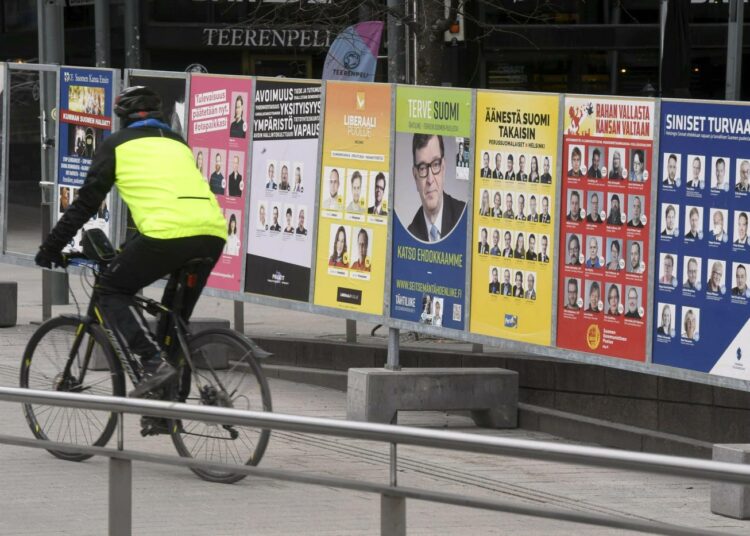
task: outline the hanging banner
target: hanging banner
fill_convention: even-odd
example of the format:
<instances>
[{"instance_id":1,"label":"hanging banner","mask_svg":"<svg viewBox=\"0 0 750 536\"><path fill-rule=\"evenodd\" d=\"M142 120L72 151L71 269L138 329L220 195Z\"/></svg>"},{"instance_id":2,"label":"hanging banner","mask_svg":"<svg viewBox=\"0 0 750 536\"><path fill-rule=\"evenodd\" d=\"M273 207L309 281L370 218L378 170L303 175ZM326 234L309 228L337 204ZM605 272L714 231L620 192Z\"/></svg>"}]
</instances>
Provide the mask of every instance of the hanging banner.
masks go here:
<instances>
[{"instance_id":1,"label":"hanging banner","mask_svg":"<svg viewBox=\"0 0 750 536\"><path fill-rule=\"evenodd\" d=\"M467 231L466 205L470 187L469 165L472 91L429 87L397 86L395 178L394 205L396 216L393 227L391 317L457 329L464 329Z\"/></svg>"},{"instance_id":2,"label":"hanging banner","mask_svg":"<svg viewBox=\"0 0 750 536\"><path fill-rule=\"evenodd\" d=\"M94 153L105 138L111 134L113 126L113 115L112 111L114 71L99 69L61 67L59 75L59 99L57 151L56 220L60 219L65 211L78 196L79 189L83 185L91 164ZM103 230L107 235L111 237L111 194L108 194L96 214L77 233L63 251L81 251L82 231L95 227Z\"/></svg>"},{"instance_id":3,"label":"hanging banner","mask_svg":"<svg viewBox=\"0 0 750 536\"><path fill-rule=\"evenodd\" d=\"M256 81L252 168L250 188L251 210L248 220L248 240L246 264L245 291L265 295L308 302L309 297L312 248L312 228L315 197L315 180L318 163L318 145L321 104L321 84L317 82L260 79Z\"/></svg>"},{"instance_id":4,"label":"hanging banner","mask_svg":"<svg viewBox=\"0 0 750 536\"><path fill-rule=\"evenodd\" d=\"M318 219L314 304L378 315L383 314L386 256L387 226L390 212L388 191L391 187L390 166L391 86L387 84L365 84L342 82L327 82L326 87L326 99L320 187L320 205Z\"/></svg>"},{"instance_id":5,"label":"hanging banner","mask_svg":"<svg viewBox=\"0 0 750 536\"><path fill-rule=\"evenodd\" d=\"M252 79L247 77L217 76L191 73L188 130L188 142L193 151L197 166L209 184L211 190L215 195L227 221L228 237L224 252L209 278L207 285L211 288L239 292L242 273L242 254L244 250L245 208L245 181L248 164L249 121L250 99L252 92Z\"/></svg>"},{"instance_id":6,"label":"hanging banner","mask_svg":"<svg viewBox=\"0 0 750 536\"><path fill-rule=\"evenodd\" d=\"M750 268L750 242L748 238L748 220L750 209L750 107L744 104L729 104L673 101L663 100L661 108L660 164L659 181L655 280L653 358L655 363L748 380L750 376L750 292L747 275Z\"/></svg>"},{"instance_id":7,"label":"hanging banner","mask_svg":"<svg viewBox=\"0 0 750 536\"><path fill-rule=\"evenodd\" d=\"M325 61L322 78L326 80L345 80L365 82L372 82L375 77L378 53L384 23L380 21L366 21L345 28L336 38L329 50Z\"/></svg>"},{"instance_id":8,"label":"hanging banner","mask_svg":"<svg viewBox=\"0 0 750 536\"><path fill-rule=\"evenodd\" d=\"M649 99L628 99L593 97L565 97L562 192L560 217L557 346L639 361L645 361L648 286L646 258L649 246L651 181L650 175L654 129L654 101Z\"/></svg>"},{"instance_id":9,"label":"hanging banner","mask_svg":"<svg viewBox=\"0 0 750 536\"><path fill-rule=\"evenodd\" d=\"M556 179L553 172L558 161L557 144L559 128L559 96L479 91L477 95L476 120L476 156L474 172L474 199L472 271L471 332L541 345L551 344L554 230Z\"/></svg>"}]
</instances>

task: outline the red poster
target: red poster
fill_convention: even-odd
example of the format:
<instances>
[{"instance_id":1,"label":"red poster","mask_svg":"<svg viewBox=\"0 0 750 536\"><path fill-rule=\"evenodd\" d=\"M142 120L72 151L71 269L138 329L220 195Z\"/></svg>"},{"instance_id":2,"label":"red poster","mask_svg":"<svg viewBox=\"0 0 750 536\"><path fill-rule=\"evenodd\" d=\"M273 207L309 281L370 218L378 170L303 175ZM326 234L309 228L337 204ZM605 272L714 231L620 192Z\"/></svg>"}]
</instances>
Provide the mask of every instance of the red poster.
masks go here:
<instances>
[{"instance_id":1,"label":"red poster","mask_svg":"<svg viewBox=\"0 0 750 536\"><path fill-rule=\"evenodd\" d=\"M227 231L228 237L224 252L208 280L207 287L232 291L240 291L245 238L245 192L249 155L249 129L252 89L252 78L245 77L220 76L193 74L191 78L188 130L188 142L194 153L196 164L215 195L227 221Z\"/></svg>"},{"instance_id":2,"label":"red poster","mask_svg":"<svg viewBox=\"0 0 750 536\"><path fill-rule=\"evenodd\" d=\"M559 347L639 361L645 361L648 287L648 255L650 225L652 150L654 130L654 101L649 99L634 99L567 97L565 101L565 118L560 224L557 343Z\"/></svg>"}]
</instances>

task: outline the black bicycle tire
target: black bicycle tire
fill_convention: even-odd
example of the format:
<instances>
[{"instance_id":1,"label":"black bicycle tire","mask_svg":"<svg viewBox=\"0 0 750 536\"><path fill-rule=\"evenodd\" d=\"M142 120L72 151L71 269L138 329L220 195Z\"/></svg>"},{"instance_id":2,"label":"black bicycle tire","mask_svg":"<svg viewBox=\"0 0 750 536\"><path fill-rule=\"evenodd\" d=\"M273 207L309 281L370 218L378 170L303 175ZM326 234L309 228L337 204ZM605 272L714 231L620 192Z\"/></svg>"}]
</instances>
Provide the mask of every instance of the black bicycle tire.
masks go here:
<instances>
[{"instance_id":1,"label":"black bicycle tire","mask_svg":"<svg viewBox=\"0 0 750 536\"><path fill-rule=\"evenodd\" d=\"M77 328L83 322L80 317L70 316L58 316L41 324L31 337L24 351L20 372L19 385L23 388L28 388L29 378L29 372L34 362L34 352L44 337L54 330L64 326L73 328ZM106 358L108 367L111 373L113 389L112 396L125 396L125 385L123 371L109 340L100 326L95 324L88 324L86 330L101 347ZM44 440L49 438L35 418L32 404L24 403L22 407L26 421L35 437ZM105 446L115 431L117 424L117 414L112 412L104 429L92 446ZM93 456L88 454L78 454L48 449L48 452L58 458L70 461L83 461Z\"/></svg>"},{"instance_id":2,"label":"black bicycle tire","mask_svg":"<svg viewBox=\"0 0 750 536\"><path fill-rule=\"evenodd\" d=\"M272 402L270 389L266 378L257 360L253 357L250 344L246 337L232 330L223 328L215 328L202 331L191 337L189 345L192 355L202 345L210 342L209 337L227 337L247 349L247 357L245 361L252 371L252 375L259 384L264 411L272 411ZM191 471L201 478L208 481L213 482L230 484L241 480L248 475L228 472L217 472L209 470L191 467ZM183 441L180 431L181 427L178 421L170 421L169 426L173 443L179 455L183 457L193 457ZM260 435L254 453L245 465L257 465L261 460L267 447L270 437L270 429L260 429ZM191 378L191 372L186 362L182 369L182 385L185 385L185 375Z\"/></svg>"}]
</instances>

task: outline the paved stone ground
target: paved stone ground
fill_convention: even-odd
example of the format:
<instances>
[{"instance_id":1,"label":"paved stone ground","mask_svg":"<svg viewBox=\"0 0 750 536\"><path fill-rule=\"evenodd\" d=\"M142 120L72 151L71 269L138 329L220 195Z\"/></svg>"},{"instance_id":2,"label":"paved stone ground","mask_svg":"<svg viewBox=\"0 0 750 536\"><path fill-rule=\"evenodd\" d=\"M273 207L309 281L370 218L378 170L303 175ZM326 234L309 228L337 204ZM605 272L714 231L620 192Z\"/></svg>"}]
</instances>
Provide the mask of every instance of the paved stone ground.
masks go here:
<instances>
[{"instance_id":1,"label":"paved stone ground","mask_svg":"<svg viewBox=\"0 0 750 536\"><path fill-rule=\"evenodd\" d=\"M639 519L658 520L696 528L721 530L729 534L748 534L750 523L711 515L709 508L709 484L703 482L496 456L457 453L413 447L399 447L399 482L403 485L511 501L522 504L557 506L580 512L620 515ZM379 534L379 497L362 493L262 479L247 479L233 486L205 483L186 470L174 467L134 464L134 535L314 534L319 535ZM0 535L105 534L107 529L107 461L101 458L81 463L63 462L42 451L0 445ZM388 479L388 446L375 443L280 432L273 434L262 466L386 483ZM407 505L409 534L472 534L575 535L626 534L594 527L411 501ZM20 292L19 326L0 330L0 385L17 386L19 359L41 313L40 276L37 270L0 264L0 280L19 280ZM250 334L337 337L345 330L325 317L247 305L247 330ZM345 393L279 380L270 380L276 412L345 419ZM402 414L401 423L442 428L506 437L561 441L546 434L521 430L491 431L477 429L467 418L439 413ZM126 421L126 448L165 454L175 453L169 437L140 438L135 417ZM31 436L18 405L0 403L0 430L5 434ZM231 302L204 297L196 314L231 318ZM360 322L358 328L363 335L372 328ZM57 313L74 307L55 307Z\"/></svg>"}]
</instances>

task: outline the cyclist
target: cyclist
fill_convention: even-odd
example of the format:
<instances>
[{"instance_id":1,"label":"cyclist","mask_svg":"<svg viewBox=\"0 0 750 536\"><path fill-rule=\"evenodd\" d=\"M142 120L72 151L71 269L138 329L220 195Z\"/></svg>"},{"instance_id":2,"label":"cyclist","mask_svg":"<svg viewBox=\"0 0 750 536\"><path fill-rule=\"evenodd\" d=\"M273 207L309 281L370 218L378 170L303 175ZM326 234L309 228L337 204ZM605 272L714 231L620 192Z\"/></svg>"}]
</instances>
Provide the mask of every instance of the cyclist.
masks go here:
<instances>
[{"instance_id":1,"label":"cyclist","mask_svg":"<svg viewBox=\"0 0 750 536\"><path fill-rule=\"evenodd\" d=\"M115 101L114 111L121 120L121 129L103 141L94 155L88 174L77 198L66 211L40 247L35 259L37 265L47 268L64 263L62 249L98 210L113 185L129 208L138 232L107 267L97 288L100 310L110 325L115 327L131 351L140 358L145 375L129 396L141 396L158 388L173 377L177 371L165 359L165 353L149 331L133 297L138 290L169 274L175 274L192 258L209 258L214 261L198 273L196 284L186 292L184 315L189 318L213 266L221 256L227 236L227 224L215 198L195 164L192 152L183 139L165 124L160 96L145 85L125 88Z\"/></svg>"}]
</instances>

